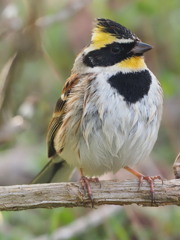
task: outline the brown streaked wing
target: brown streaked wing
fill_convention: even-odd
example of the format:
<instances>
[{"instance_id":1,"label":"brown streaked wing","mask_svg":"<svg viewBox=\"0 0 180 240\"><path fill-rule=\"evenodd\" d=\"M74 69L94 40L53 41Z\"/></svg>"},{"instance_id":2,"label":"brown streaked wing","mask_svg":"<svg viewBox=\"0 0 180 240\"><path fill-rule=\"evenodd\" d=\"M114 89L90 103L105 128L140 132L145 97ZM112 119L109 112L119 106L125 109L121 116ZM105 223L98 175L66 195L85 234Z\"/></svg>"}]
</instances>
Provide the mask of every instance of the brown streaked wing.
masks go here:
<instances>
[{"instance_id":1,"label":"brown streaked wing","mask_svg":"<svg viewBox=\"0 0 180 240\"><path fill-rule=\"evenodd\" d=\"M63 111L63 108L66 101L62 101L61 99L62 98L58 99L55 109L55 111L51 120L48 127L47 139L48 149L48 157L53 157L56 153L56 151L54 147L54 138L57 131L60 127L62 123L64 109Z\"/></svg>"},{"instance_id":2,"label":"brown streaked wing","mask_svg":"<svg viewBox=\"0 0 180 240\"><path fill-rule=\"evenodd\" d=\"M66 99L68 96L73 86L75 86L79 80L78 74L72 74L67 80L62 91L62 100L66 100Z\"/></svg>"},{"instance_id":3,"label":"brown streaked wing","mask_svg":"<svg viewBox=\"0 0 180 240\"><path fill-rule=\"evenodd\" d=\"M72 74L67 80L62 91L62 97L59 98L56 104L54 112L51 120L49 124L47 136L48 152L48 157L52 157L57 154L54 146L54 138L56 134L58 129L61 127L63 119L64 111L64 107L68 96L72 88L78 81L78 75L76 74Z\"/></svg>"}]
</instances>

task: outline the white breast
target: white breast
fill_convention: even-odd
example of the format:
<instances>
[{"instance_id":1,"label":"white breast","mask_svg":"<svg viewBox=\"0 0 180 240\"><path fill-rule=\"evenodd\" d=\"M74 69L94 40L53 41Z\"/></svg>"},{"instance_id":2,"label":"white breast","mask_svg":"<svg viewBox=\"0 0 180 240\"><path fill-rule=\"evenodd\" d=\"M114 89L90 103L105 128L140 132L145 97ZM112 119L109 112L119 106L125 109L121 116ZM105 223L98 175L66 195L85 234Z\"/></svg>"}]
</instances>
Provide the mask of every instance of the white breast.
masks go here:
<instances>
[{"instance_id":1,"label":"white breast","mask_svg":"<svg viewBox=\"0 0 180 240\"><path fill-rule=\"evenodd\" d=\"M71 112L71 116L69 124L69 128L66 139L64 149L61 155L68 163L76 167L84 169L85 174L92 176L95 175L97 176L109 171L117 172L121 167L134 165L138 162L147 158L151 151L157 138L162 112L162 100L161 89L154 75L152 73L152 83L148 95L144 97L141 101L131 105L126 103L116 90L111 88L110 84L105 80L109 78L109 76L102 72L92 83L90 88L86 89L86 103L78 103ZM81 121L78 130L74 131L73 128L75 121ZM58 135L55 140L58 141Z\"/></svg>"}]
</instances>

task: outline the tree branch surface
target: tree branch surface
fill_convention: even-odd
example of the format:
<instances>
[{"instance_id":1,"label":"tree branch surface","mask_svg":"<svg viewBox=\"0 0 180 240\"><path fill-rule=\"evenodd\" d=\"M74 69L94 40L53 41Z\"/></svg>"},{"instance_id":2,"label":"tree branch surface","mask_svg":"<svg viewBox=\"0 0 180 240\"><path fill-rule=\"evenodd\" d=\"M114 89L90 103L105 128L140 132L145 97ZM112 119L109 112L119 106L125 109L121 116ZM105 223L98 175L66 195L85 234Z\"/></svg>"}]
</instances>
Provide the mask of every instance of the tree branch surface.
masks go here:
<instances>
[{"instance_id":1,"label":"tree branch surface","mask_svg":"<svg viewBox=\"0 0 180 240\"><path fill-rule=\"evenodd\" d=\"M4 211L27 210L25 209L44 208L67 207L91 207L92 204L87 195L82 188L79 182L70 182L68 183L58 183L44 184L24 185L2 186L0 188L0 210ZM136 204L142 206L154 206L175 205L180 206L180 179L174 179L170 180L165 180L163 184L160 180L155 180L155 199L152 203L150 192L150 188L149 184L144 180L140 189L138 189L138 180L127 180L122 182L114 180L112 181L101 181L101 186L97 183L92 183L91 188L93 193L94 203L94 207L101 205L127 205Z\"/></svg>"}]
</instances>

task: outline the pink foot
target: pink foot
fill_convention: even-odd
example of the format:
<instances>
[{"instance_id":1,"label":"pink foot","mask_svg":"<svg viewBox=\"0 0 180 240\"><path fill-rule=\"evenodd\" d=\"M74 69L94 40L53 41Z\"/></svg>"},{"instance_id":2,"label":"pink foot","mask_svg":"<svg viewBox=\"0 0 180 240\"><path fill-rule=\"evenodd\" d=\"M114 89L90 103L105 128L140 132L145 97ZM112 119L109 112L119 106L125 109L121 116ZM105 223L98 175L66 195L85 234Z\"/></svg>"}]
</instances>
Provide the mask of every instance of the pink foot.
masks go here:
<instances>
[{"instance_id":1,"label":"pink foot","mask_svg":"<svg viewBox=\"0 0 180 240\"><path fill-rule=\"evenodd\" d=\"M163 178L162 180L161 176L145 176L143 175L138 177L139 179L139 190L142 184L143 179L144 180L148 182L150 186L150 190L152 203L155 201L154 194L155 193L154 188L154 180L158 179L162 181L162 185L163 183Z\"/></svg>"},{"instance_id":2,"label":"pink foot","mask_svg":"<svg viewBox=\"0 0 180 240\"><path fill-rule=\"evenodd\" d=\"M155 202L154 193L155 192L154 189L154 180L157 179L161 180L163 185L163 178L162 180L161 176L145 176L142 174L138 172L133 169L126 166L127 167L124 167L126 170L130 172L137 177L138 177L139 181L139 190L140 188L143 180L147 181L150 185L151 201L152 203Z\"/></svg>"}]
</instances>

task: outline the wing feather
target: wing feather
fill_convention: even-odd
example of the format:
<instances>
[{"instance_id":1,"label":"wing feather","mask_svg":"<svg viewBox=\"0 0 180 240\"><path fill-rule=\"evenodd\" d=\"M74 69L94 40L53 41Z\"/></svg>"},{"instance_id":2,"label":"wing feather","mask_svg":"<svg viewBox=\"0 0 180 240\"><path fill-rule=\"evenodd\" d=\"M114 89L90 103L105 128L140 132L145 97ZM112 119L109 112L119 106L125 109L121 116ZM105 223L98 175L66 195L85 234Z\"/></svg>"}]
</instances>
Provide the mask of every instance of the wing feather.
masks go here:
<instances>
[{"instance_id":1,"label":"wing feather","mask_svg":"<svg viewBox=\"0 0 180 240\"><path fill-rule=\"evenodd\" d=\"M79 79L77 74L72 74L70 78L68 78L66 82L62 91L62 95L61 96L58 100L56 104L54 112L51 120L49 124L47 136L48 153L48 157L52 157L56 155L56 151L54 145L54 139L56 135L57 132L61 127L63 120L65 112L65 105L67 101L69 94L70 93L73 86L75 86ZM60 150L62 150L61 148Z\"/></svg>"}]
</instances>

